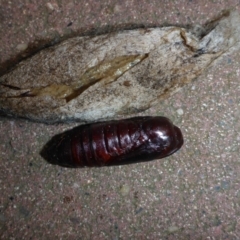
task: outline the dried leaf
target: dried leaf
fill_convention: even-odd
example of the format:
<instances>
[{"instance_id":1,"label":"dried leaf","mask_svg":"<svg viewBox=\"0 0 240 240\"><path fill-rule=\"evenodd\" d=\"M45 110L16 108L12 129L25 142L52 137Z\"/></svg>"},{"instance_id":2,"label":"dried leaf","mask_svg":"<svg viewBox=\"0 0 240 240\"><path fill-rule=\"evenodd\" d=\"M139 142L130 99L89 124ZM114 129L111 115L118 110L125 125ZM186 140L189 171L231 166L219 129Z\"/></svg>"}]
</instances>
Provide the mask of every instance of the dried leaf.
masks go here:
<instances>
[{"instance_id":1,"label":"dried leaf","mask_svg":"<svg viewBox=\"0 0 240 240\"><path fill-rule=\"evenodd\" d=\"M71 120L86 121L96 121L102 119L113 118L119 114L128 114L146 109L172 94L184 85L197 77L201 74L218 59L226 53L239 50L240 34L240 16L235 10L224 14L211 24L201 28L194 28L202 31L197 31L176 27L155 28L131 30L91 37L76 37L65 41L59 44L41 51L32 57L19 63L13 70L0 78L0 110L8 114L45 122L54 122Z\"/></svg>"}]
</instances>

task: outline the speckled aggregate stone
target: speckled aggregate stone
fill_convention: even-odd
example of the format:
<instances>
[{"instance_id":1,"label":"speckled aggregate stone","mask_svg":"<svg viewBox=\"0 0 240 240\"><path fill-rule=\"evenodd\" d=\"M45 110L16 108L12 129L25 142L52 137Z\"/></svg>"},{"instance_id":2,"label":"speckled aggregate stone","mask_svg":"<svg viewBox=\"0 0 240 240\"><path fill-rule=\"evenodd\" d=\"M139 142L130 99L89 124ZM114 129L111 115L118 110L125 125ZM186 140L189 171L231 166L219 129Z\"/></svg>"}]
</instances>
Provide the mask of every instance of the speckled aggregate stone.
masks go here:
<instances>
[{"instance_id":1,"label":"speckled aggregate stone","mask_svg":"<svg viewBox=\"0 0 240 240\"><path fill-rule=\"evenodd\" d=\"M239 85L240 65L240 52L225 57L217 66L210 69L199 79L159 105L147 111L142 115L163 115L172 119L175 125L181 127L185 140L185 145L180 151L168 158L148 163L107 168L66 169L48 164L40 157L39 152L43 146L52 136L76 125L70 124L47 125L16 119L0 119L0 239L7 239L171 239L240 239L239 209L240 197L240 147L240 89ZM142 1L140 5L138 0L128 1L52 1L8 1L2 0L0 10L0 37L1 41L0 62L4 62L10 57L18 53L25 45L38 38L54 39L59 36L70 35L73 31L81 33L107 26L127 26L137 24L150 25L203 23L219 13L223 9L236 6L239 1Z\"/></svg>"}]
</instances>

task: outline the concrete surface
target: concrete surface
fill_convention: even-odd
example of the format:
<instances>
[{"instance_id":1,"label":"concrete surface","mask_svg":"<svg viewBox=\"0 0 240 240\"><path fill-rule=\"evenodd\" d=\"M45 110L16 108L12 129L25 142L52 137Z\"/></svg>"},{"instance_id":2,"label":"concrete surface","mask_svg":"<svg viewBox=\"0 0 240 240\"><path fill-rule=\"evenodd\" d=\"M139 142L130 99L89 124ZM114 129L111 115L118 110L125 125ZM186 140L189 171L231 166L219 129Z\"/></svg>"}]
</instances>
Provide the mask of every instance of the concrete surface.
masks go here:
<instances>
[{"instance_id":1,"label":"concrete surface","mask_svg":"<svg viewBox=\"0 0 240 240\"><path fill-rule=\"evenodd\" d=\"M0 239L130 239L240 239L240 146L240 88L239 84L240 66L240 53L237 52L224 58L220 64L212 68L196 81L162 103L142 114L155 114L167 116L182 129L186 144L178 153L168 158L148 163L107 168L66 169L48 164L40 157L39 152L45 143L54 135L77 124L46 125L18 119L0 118ZM157 0L147 1L132 0L118 1L98 1L94 0L84 1L63 0L49 1L43 0L33 1L2 0L0 7L0 65L4 65L8 60L21 52L33 42L45 40L56 42L63 37L104 29L114 29L138 25L147 26L151 25L204 23L214 17L222 10L236 6L240 13L239 0L204 1L161 1Z\"/></svg>"}]
</instances>

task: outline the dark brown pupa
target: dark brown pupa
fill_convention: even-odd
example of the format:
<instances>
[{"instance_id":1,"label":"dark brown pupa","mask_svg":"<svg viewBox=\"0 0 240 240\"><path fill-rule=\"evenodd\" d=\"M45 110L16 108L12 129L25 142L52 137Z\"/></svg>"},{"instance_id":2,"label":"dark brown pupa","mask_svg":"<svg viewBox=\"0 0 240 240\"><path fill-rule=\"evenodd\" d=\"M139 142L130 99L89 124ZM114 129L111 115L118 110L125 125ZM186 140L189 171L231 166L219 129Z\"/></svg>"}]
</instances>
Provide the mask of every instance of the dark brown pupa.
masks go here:
<instances>
[{"instance_id":1,"label":"dark brown pupa","mask_svg":"<svg viewBox=\"0 0 240 240\"><path fill-rule=\"evenodd\" d=\"M128 119L116 121L111 121L82 125L71 130L53 137L47 144L42 151L41 154L48 162L66 167L82 167L86 166L91 167L95 166L95 167L127 164L153 160L166 157L180 149L183 144L183 137L180 129L172 124L172 123L168 118L162 117L136 117Z\"/></svg>"}]
</instances>

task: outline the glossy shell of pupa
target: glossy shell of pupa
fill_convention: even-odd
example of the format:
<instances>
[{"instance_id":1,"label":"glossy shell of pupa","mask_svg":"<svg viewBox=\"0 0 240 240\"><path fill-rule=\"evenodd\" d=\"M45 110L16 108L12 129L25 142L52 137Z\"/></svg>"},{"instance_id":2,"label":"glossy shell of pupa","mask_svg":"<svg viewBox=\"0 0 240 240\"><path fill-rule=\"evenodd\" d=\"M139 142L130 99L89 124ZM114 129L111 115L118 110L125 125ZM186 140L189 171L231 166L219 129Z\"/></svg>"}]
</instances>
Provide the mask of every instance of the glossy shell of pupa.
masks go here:
<instances>
[{"instance_id":1,"label":"glossy shell of pupa","mask_svg":"<svg viewBox=\"0 0 240 240\"><path fill-rule=\"evenodd\" d=\"M152 160L167 157L180 149L183 144L183 137L180 129L172 124L170 120L164 117L137 117L128 119L116 121L111 121L82 125L52 138L45 146L41 153L44 158L50 163L68 167L85 167L83 166L94 167L120 165Z\"/></svg>"}]
</instances>

